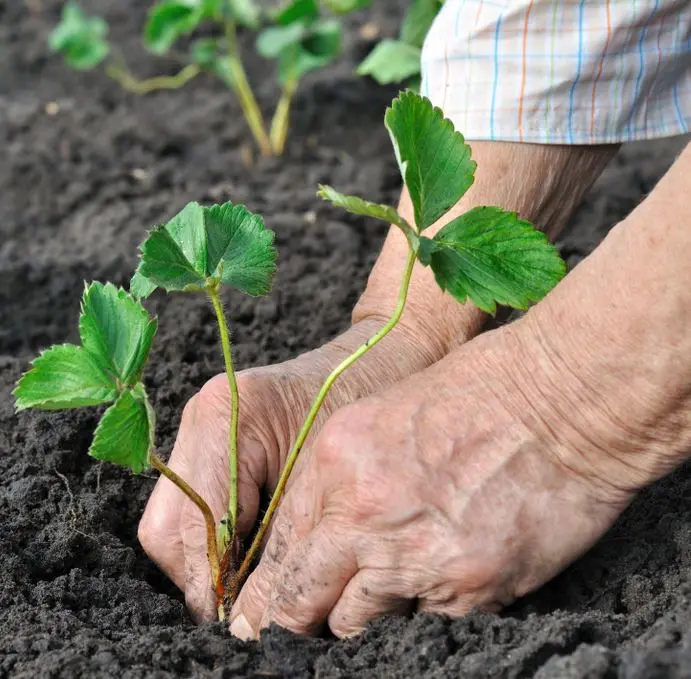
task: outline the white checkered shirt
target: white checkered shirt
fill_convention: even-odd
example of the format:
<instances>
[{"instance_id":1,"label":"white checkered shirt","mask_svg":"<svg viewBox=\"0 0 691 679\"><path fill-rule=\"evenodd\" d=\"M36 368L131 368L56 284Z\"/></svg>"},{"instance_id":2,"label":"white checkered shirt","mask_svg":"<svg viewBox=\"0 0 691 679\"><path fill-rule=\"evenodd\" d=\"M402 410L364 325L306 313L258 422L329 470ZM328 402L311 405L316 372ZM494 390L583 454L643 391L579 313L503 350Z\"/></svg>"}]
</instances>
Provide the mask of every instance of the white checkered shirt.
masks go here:
<instances>
[{"instance_id":1,"label":"white checkered shirt","mask_svg":"<svg viewBox=\"0 0 691 679\"><path fill-rule=\"evenodd\" d=\"M613 143L684 134L691 130L691 0L446 0L426 39L422 55L422 93L429 97L468 139L517 141L554 144L588 144Z\"/></svg>"}]
</instances>

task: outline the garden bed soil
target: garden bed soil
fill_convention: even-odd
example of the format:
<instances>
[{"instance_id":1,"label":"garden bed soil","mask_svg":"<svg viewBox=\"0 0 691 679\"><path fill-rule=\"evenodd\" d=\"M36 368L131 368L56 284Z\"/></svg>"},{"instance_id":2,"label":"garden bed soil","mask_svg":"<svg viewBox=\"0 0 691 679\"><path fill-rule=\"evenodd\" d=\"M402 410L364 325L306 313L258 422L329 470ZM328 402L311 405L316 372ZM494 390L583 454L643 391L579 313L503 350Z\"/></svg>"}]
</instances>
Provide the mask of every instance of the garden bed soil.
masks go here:
<instances>
[{"instance_id":1,"label":"garden bed soil","mask_svg":"<svg viewBox=\"0 0 691 679\"><path fill-rule=\"evenodd\" d=\"M455 622L431 615L380 620L351 641L301 639L276 627L264 633L261 644L236 641L219 624L194 627L179 594L146 558L136 540L136 525L156 478L96 463L85 455L98 412L14 414L10 390L31 357L48 344L75 340L79 298L84 278L127 283L145 227L170 215L189 200L247 202L276 231L281 258L278 286L269 299L253 300L230 292L225 299L234 316L236 361L242 367L280 361L318 345L344 328L383 238L384 227L333 211L314 198L318 181L378 200L395 200L399 181L381 116L393 92L352 76L353 66L368 48L356 31L364 17L350 19L345 61L304 83L297 100L293 133L284 159L259 161L246 170L249 137L231 94L207 77L179 92L138 98L125 94L100 74L74 74L46 52L44 35L60 9L57 0L0 1L0 499L0 677L80 677L469 677L642 678L691 676L691 470L688 466L642 493L607 535L585 556L554 581L500 615L475 613ZM222 367L212 314L203 298L156 296L151 307L160 316L160 330L146 378L159 413L159 449L170 451L184 402ZM623 150L590 193L560 244L571 266L587 254L657 181L683 143L680 139L633 145ZM150 60L138 49L135 27L141 25L146 3L101 1L87 6L106 14L135 71L146 73ZM266 108L276 95L269 66L250 59L249 71ZM378 2L370 14L385 34L393 35L400 12L395 4Z\"/></svg>"}]
</instances>

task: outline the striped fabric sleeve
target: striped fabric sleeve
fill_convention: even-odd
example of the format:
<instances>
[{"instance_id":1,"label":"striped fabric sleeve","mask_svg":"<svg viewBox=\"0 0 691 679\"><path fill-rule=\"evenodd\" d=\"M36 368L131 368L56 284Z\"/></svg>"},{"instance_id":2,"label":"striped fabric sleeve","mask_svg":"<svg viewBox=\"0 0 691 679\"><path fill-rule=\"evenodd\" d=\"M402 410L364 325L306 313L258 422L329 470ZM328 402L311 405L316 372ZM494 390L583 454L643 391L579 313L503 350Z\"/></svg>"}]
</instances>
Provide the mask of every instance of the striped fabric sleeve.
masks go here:
<instances>
[{"instance_id":1,"label":"striped fabric sleeve","mask_svg":"<svg viewBox=\"0 0 691 679\"><path fill-rule=\"evenodd\" d=\"M691 0L446 0L426 39L422 55L422 93L431 99L469 140L497 140L553 144L595 144L623 142L684 134L691 130Z\"/></svg>"}]
</instances>

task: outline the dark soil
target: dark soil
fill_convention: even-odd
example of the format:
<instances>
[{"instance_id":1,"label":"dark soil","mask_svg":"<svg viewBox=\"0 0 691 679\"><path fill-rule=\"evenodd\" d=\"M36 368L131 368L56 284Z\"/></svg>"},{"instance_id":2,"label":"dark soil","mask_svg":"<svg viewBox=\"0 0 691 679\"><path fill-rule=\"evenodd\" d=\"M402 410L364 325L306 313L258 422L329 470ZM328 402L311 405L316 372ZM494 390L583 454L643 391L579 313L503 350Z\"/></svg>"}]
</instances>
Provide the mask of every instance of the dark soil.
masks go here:
<instances>
[{"instance_id":1,"label":"dark soil","mask_svg":"<svg viewBox=\"0 0 691 679\"><path fill-rule=\"evenodd\" d=\"M14 415L10 389L31 357L51 342L73 341L83 279L127 281L135 263L135 249L146 227L172 213L189 200L233 199L261 212L278 235L281 263L278 287L270 298L257 301L230 293L226 300L234 315L237 363L243 367L283 360L319 344L347 326L349 310L363 286L385 230L329 210L313 197L317 181L382 200L394 200L399 182L381 117L392 92L351 76L353 65L366 49L354 28L363 18L352 19L345 61L305 83L297 102L293 134L284 159L243 167L248 136L231 95L207 78L180 92L137 98L125 94L100 74L74 74L46 52L44 34L59 12L57 0L0 0L0 539L0 677L500 677L691 677L691 470L688 466L644 493L592 551L552 583L501 615L475 614L454 622L430 615L378 621L350 642L300 639L276 627L264 634L261 645L237 642L219 625L193 626L177 592L145 557L136 540L136 524L156 479L97 464L85 455L98 412ZM212 315L203 299L179 296L152 300L161 326L147 378L160 417L159 448L170 450L183 404L221 365ZM657 181L683 143L678 139L625 148L592 191L563 239L563 250L571 265L587 254ZM134 27L140 25L146 3L101 1L90 6L107 15L135 70L145 74L150 61L138 50ZM262 103L268 107L276 93L265 64L249 63ZM395 32L399 9L380 0L372 12L385 34Z\"/></svg>"}]
</instances>

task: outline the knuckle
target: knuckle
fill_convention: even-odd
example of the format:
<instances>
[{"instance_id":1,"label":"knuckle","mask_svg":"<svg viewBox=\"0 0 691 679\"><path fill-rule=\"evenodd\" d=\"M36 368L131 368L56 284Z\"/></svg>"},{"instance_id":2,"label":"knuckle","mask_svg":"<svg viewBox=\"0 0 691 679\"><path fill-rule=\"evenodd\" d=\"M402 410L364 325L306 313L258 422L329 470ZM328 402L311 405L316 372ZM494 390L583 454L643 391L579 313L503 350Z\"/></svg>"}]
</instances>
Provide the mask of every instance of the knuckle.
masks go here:
<instances>
[{"instance_id":1,"label":"knuckle","mask_svg":"<svg viewBox=\"0 0 691 679\"><path fill-rule=\"evenodd\" d=\"M332 415L325 425L316 443L314 452L317 462L324 466L342 466L349 458L359 455L363 448L371 447L370 438L373 422L371 411L360 404L353 404L340 409Z\"/></svg>"},{"instance_id":2,"label":"knuckle","mask_svg":"<svg viewBox=\"0 0 691 679\"><path fill-rule=\"evenodd\" d=\"M148 518L148 514L145 512L138 525L137 532L138 540L146 553L148 554L155 543L155 537L154 539L155 532L153 528L151 520Z\"/></svg>"},{"instance_id":3,"label":"knuckle","mask_svg":"<svg viewBox=\"0 0 691 679\"><path fill-rule=\"evenodd\" d=\"M137 528L137 535L139 542L146 554L158 561L163 556L159 553L162 545L162 540L161 536L167 531L168 527L164 516L162 516L154 509L148 507L141 519Z\"/></svg>"},{"instance_id":4,"label":"knuckle","mask_svg":"<svg viewBox=\"0 0 691 679\"><path fill-rule=\"evenodd\" d=\"M269 616L270 621L282 627L290 630L296 633L309 634L315 632L318 626L306 610L302 609L296 601L287 602L289 601L279 600L270 610Z\"/></svg>"},{"instance_id":5,"label":"knuckle","mask_svg":"<svg viewBox=\"0 0 691 679\"><path fill-rule=\"evenodd\" d=\"M420 599L425 601L425 610L453 615L461 615L476 607L486 609L494 606L501 601L505 606L515 598L507 581L506 570L500 563L486 560L481 564L465 561L455 565L449 565L444 574L432 585L420 593Z\"/></svg>"},{"instance_id":6,"label":"knuckle","mask_svg":"<svg viewBox=\"0 0 691 679\"><path fill-rule=\"evenodd\" d=\"M196 395L192 397L187 405L204 411L213 410L220 411L226 414L229 408L229 390L227 380L225 374L219 374L207 381Z\"/></svg>"}]
</instances>

